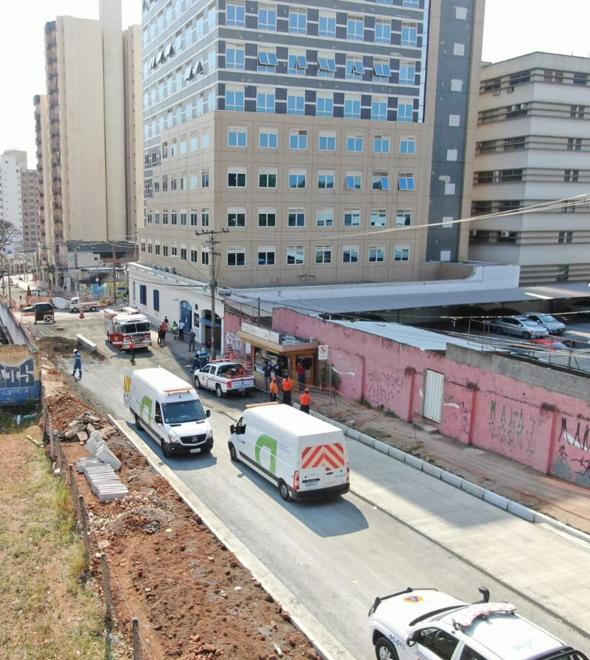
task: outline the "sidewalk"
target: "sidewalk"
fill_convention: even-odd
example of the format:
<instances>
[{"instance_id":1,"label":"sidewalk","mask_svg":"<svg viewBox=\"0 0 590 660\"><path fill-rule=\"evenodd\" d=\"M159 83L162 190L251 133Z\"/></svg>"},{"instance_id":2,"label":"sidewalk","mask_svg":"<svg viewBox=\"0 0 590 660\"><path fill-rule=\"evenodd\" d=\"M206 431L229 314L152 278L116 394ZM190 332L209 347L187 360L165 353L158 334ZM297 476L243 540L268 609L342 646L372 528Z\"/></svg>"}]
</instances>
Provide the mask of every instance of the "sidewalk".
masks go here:
<instances>
[{"instance_id":1,"label":"sidewalk","mask_svg":"<svg viewBox=\"0 0 590 660\"><path fill-rule=\"evenodd\" d=\"M537 472L530 468L488 451L464 445L437 432L427 432L400 419L354 402L345 400L314 388L313 395L313 408L322 414L373 437L421 458L477 484L590 534L590 490L575 485ZM166 346L183 366L191 361L187 342L174 341L170 335L166 342ZM294 402L299 397L295 391Z\"/></svg>"}]
</instances>

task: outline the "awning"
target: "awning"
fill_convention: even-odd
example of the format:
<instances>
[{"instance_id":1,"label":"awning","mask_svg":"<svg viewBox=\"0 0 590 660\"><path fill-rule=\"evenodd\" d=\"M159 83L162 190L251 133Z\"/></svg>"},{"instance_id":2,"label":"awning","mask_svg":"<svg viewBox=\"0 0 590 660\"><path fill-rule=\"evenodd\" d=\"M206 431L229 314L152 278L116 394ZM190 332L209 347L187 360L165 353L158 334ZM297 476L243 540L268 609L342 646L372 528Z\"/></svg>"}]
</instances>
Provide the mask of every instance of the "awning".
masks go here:
<instances>
[{"instance_id":1,"label":"awning","mask_svg":"<svg viewBox=\"0 0 590 660\"><path fill-rule=\"evenodd\" d=\"M308 342L300 344L289 343L283 344L277 344L240 330L237 334L237 337L243 341L276 354L284 354L297 352L299 353L313 351L317 350L318 342Z\"/></svg>"}]
</instances>

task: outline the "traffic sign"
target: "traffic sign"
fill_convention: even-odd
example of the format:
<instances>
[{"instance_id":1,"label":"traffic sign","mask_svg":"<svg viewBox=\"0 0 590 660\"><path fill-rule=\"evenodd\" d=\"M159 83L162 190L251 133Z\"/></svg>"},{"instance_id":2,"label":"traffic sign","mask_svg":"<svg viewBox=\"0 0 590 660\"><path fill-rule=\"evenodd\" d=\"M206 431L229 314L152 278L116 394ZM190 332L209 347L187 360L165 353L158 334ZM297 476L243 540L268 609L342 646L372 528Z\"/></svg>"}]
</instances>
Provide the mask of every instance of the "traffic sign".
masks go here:
<instances>
[{"instance_id":1,"label":"traffic sign","mask_svg":"<svg viewBox=\"0 0 590 660\"><path fill-rule=\"evenodd\" d=\"M318 348L318 360L323 361L324 361L328 360L329 354L329 349L328 345L319 345Z\"/></svg>"}]
</instances>

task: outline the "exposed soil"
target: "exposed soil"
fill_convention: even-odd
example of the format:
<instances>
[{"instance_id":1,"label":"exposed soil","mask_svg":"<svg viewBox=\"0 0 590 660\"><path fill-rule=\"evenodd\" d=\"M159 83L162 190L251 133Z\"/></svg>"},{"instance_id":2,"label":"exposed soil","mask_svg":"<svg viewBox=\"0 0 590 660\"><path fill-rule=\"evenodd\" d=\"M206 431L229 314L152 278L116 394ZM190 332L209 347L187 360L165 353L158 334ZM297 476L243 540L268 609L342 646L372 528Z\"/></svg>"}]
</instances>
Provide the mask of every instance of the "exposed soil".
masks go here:
<instances>
[{"instance_id":1,"label":"exposed soil","mask_svg":"<svg viewBox=\"0 0 590 660\"><path fill-rule=\"evenodd\" d=\"M305 636L290 622L290 618L263 588L184 503L167 482L156 473L125 437L110 433L106 444L123 463L120 476L129 489L129 496L117 502L101 503L91 492L84 477L76 473L79 491L84 497L89 513L92 543L96 550L91 568L97 577L100 573L100 551L106 552L112 570L118 629L129 639L131 618L139 618L144 656L151 658L180 657L189 660L203 660L222 656L268 660L283 656L291 658L318 658L317 654ZM63 384L61 391L47 400L50 421L56 430L63 431L84 412L91 410L101 421L93 424L97 429L107 425L107 419ZM63 447L69 463L74 463L79 457L88 455L84 446L77 442L63 442Z\"/></svg>"}]
</instances>

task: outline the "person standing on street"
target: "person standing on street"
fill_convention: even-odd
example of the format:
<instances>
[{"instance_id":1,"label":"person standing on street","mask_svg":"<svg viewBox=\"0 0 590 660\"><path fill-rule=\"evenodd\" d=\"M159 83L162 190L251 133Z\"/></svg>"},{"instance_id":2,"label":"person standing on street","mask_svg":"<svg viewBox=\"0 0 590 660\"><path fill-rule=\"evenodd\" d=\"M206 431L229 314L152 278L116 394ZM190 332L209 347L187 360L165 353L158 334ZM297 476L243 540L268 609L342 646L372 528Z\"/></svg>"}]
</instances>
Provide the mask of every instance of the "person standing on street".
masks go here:
<instances>
[{"instance_id":1,"label":"person standing on street","mask_svg":"<svg viewBox=\"0 0 590 660\"><path fill-rule=\"evenodd\" d=\"M306 388L300 397L300 410L305 413L310 414L310 406L312 402L312 399L308 389Z\"/></svg>"},{"instance_id":2,"label":"person standing on street","mask_svg":"<svg viewBox=\"0 0 590 660\"><path fill-rule=\"evenodd\" d=\"M184 341L184 336L185 324L183 320L181 319L178 326L179 338L180 341Z\"/></svg>"},{"instance_id":3,"label":"person standing on street","mask_svg":"<svg viewBox=\"0 0 590 660\"><path fill-rule=\"evenodd\" d=\"M265 362L264 369L265 391L268 391L271 379L272 372L272 368L268 359Z\"/></svg>"},{"instance_id":4,"label":"person standing on street","mask_svg":"<svg viewBox=\"0 0 590 660\"><path fill-rule=\"evenodd\" d=\"M192 353L195 349L195 343L196 335L193 329L191 328L188 335L188 351Z\"/></svg>"},{"instance_id":5,"label":"person standing on street","mask_svg":"<svg viewBox=\"0 0 590 660\"><path fill-rule=\"evenodd\" d=\"M279 391L279 386L276 377L272 376L269 389L269 398L271 402L276 402L278 397Z\"/></svg>"},{"instance_id":6,"label":"person standing on street","mask_svg":"<svg viewBox=\"0 0 590 660\"><path fill-rule=\"evenodd\" d=\"M79 379L83 378L82 377L82 363L80 351L77 349L74 350L74 362L72 376L75 380L77 371L79 374Z\"/></svg>"},{"instance_id":7,"label":"person standing on street","mask_svg":"<svg viewBox=\"0 0 590 660\"><path fill-rule=\"evenodd\" d=\"M178 340L178 326L176 321L173 321L171 329L175 340Z\"/></svg>"},{"instance_id":8,"label":"person standing on street","mask_svg":"<svg viewBox=\"0 0 590 660\"><path fill-rule=\"evenodd\" d=\"M305 368L302 362L300 361L299 361L296 368L297 376L300 390L303 390L305 385Z\"/></svg>"},{"instance_id":9,"label":"person standing on street","mask_svg":"<svg viewBox=\"0 0 590 660\"><path fill-rule=\"evenodd\" d=\"M283 403L290 406L292 405L292 396L293 382L287 373L284 378L282 383L283 397Z\"/></svg>"}]
</instances>

